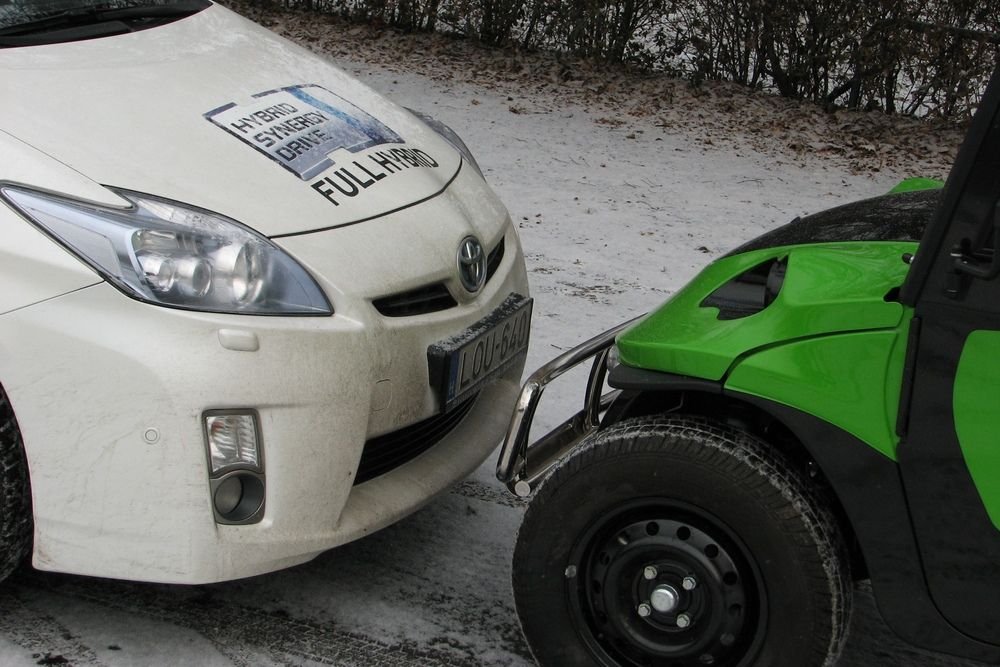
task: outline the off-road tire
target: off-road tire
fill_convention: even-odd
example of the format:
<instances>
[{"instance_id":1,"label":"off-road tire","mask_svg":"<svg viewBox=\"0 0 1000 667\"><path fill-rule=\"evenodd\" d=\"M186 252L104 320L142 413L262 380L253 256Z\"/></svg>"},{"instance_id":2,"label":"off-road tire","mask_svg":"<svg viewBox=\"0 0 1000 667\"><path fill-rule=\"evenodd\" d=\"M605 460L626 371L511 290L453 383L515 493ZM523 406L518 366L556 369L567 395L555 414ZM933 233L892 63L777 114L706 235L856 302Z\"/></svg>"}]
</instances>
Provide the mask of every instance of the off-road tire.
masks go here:
<instances>
[{"instance_id":1,"label":"off-road tire","mask_svg":"<svg viewBox=\"0 0 1000 667\"><path fill-rule=\"evenodd\" d=\"M4 391L0 386L0 582L21 564L30 552L33 531L31 499L28 473L22 440L12 408Z\"/></svg>"},{"instance_id":2,"label":"off-road tire","mask_svg":"<svg viewBox=\"0 0 1000 667\"><path fill-rule=\"evenodd\" d=\"M625 420L597 434L560 462L542 483L530 503L518 535L513 560L513 590L522 628L537 662L544 667L614 666L817 667L836 663L849 626L852 591L849 564L838 524L822 491L772 447L745 432L701 418L658 416ZM687 573L704 580L688 592ZM661 604L653 611L648 603L655 596ZM647 582L650 564L656 578Z\"/></svg>"}]
</instances>

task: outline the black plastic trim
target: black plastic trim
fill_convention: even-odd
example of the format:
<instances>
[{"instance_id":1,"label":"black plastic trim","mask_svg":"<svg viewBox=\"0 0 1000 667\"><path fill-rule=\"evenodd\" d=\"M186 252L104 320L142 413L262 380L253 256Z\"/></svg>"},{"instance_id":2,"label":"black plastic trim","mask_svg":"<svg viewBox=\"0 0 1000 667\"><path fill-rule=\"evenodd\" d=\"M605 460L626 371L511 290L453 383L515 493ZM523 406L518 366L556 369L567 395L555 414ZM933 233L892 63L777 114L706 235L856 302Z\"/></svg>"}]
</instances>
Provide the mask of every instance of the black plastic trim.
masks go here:
<instances>
[{"instance_id":1,"label":"black plastic trim","mask_svg":"<svg viewBox=\"0 0 1000 667\"><path fill-rule=\"evenodd\" d=\"M693 391L712 394L721 394L724 390L719 382L669 373L648 370L619 364L610 370L608 377L608 383L611 387L628 391Z\"/></svg>"},{"instance_id":2,"label":"black plastic trim","mask_svg":"<svg viewBox=\"0 0 1000 667\"><path fill-rule=\"evenodd\" d=\"M916 366L916 361L921 325L921 318L913 317L910 323L908 333L908 339L905 358L896 427L896 434L901 437L905 437L907 433L912 402L913 383Z\"/></svg>"},{"instance_id":3,"label":"black plastic trim","mask_svg":"<svg viewBox=\"0 0 1000 667\"><path fill-rule=\"evenodd\" d=\"M465 417L475 404L476 396L473 396L447 413L440 413L407 427L369 440L365 444L354 481L354 485L358 485L387 473L411 461L434 446L450 433Z\"/></svg>"},{"instance_id":4,"label":"black plastic trim","mask_svg":"<svg viewBox=\"0 0 1000 667\"><path fill-rule=\"evenodd\" d=\"M727 390L725 394L761 408L788 427L809 453L833 488L854 530L868 569L879 610L887 623L899 636L911 644L931 650L989 662L1000 662L1000 647L976 640L956 630L941 614L929 595L918 545L912 526L909 505L897 464L854 436L812 415L760 397Z\"/></svg>"},{"instance_id":5,"label":"black plastic trim","mask_svg":"<svg viewBox=\"0 0 1000 667\"><path fill-rule=\"evenodd\" d=\"M488 256L486 278L484 285L488 283L496 273L505 255L505 237L501 237L500 241L497 244L490 252Z\"/></svg>"},{"instance_id":6,"label":"black plastic trim","mask_svg":"<svg viewBox=\"0 0 1000 667\"><path fill-rule=\"evenodd\" d=\"M420 315L446 310L458 305L444 283L434 283L410 290L374 299L371 304L385 317L404 317ZM484 285L488 284L497 272L505 254L505 237L501 238L488 255L486 278Z\"/></svg>"},{"instance_id":7,"label":"black plastic trim","mask_svg":"<svg viewBox=\"0 0 1000 667\"><path fill-rule=\"evenodd\" d=\"M443 283L437 283L408 291L373 300L373 306L385 317L402 317L420 315L445 310L457 306L457 303Z\"/></svg>"}]
</instances>

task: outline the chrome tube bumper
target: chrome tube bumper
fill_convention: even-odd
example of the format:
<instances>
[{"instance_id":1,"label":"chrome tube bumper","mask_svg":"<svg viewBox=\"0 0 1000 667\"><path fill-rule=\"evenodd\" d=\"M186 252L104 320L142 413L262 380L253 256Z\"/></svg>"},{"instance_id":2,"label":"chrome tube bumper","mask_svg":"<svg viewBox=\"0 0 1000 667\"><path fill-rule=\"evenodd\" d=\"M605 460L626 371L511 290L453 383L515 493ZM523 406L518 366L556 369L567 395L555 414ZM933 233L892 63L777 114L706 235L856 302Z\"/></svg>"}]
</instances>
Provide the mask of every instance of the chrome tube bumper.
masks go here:
<instances>
[{"instance_id":1,"label":"chrome tube bumper","mask_svg":"<svg viewBox=\"0 0 1000 667\"><path fill-rule=\"evenodd\" d=\"M619 391L602 392L607 372L607 360L617 335L632 325L639 318L635 318L619 325L589 340L556 358L534 372L523 385L502 446L497 467L497 478L515 494L522 497L529 495L538 481L543 477L558 459L598 428L601 414L618 395ZM535 442L529 443L530 431L537 407L546 386L566 372L589 359L593 359L583 409L572 417Z\"/></svg>"}]
</instances>

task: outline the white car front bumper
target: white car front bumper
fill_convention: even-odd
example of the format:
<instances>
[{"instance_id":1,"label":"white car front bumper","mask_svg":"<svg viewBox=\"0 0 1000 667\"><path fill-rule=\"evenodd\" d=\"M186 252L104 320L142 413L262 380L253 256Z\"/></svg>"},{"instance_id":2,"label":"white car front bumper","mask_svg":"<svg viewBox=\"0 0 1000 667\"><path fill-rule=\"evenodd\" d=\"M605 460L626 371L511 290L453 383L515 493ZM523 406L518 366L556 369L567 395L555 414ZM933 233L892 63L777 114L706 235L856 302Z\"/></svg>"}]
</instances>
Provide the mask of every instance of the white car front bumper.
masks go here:
<instances>
[{"instance_id":1,"label":"white car front bumper","mask_svg":"<svg viewBox=\"0 0 1000 667\"><path fill-rule=\"evenodd\" d=\"M305 562L324 550L373 532L405 516L474 470L495 448L507 424L523 367L523 356L481 391L466 416L435 445L409 462L357 486L354 480L366 441L431 418L440 411L437 395L428 380L427 347L463 331L496 309L512 293L527 295L526 273L516 233L509 223L503 232L507 251L493 278L476 297L461 298L448 310L410 317L385 318L372 307L372 294L351 297L335 292L333 317L270 317L211 314L156 307L128 299L106 282L0 316L0 368L21 429L29 464L35 520L34 565L40 569L119 578L178 583L204 583L249 576ZM248 525L222 525L214 518L203 424L205 411L248 408L259 414L267 497L261 521ZM340 243L343 236L333 231L289 239L283 244L324 281L318 262L326 244Z\"/></svg>"}]
</instances>

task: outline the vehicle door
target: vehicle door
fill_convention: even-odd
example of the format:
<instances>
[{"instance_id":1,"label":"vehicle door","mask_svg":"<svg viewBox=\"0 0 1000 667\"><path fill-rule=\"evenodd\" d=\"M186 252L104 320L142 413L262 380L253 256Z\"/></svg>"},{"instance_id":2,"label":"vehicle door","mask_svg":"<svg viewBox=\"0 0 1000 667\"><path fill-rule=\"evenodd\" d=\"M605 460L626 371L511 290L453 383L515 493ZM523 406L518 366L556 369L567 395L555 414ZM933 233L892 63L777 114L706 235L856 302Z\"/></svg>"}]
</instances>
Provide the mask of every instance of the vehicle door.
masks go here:
<instances>
[{"instance_id":1,"label":"vehicle door","mask_svg":"<svg viewBox=\"0 0 1000 667\"><path fill-rule=\"evenodd\" d=\"M996 71L950 176L937 214L920 246L900 298L916 310L910 336L898 427L901 438L898 451L901 472L929 592L941 614L959 631L982 641L1000 645L1000 251L1000 154L1000 69Z\"/></svg>"}]
</instances>

